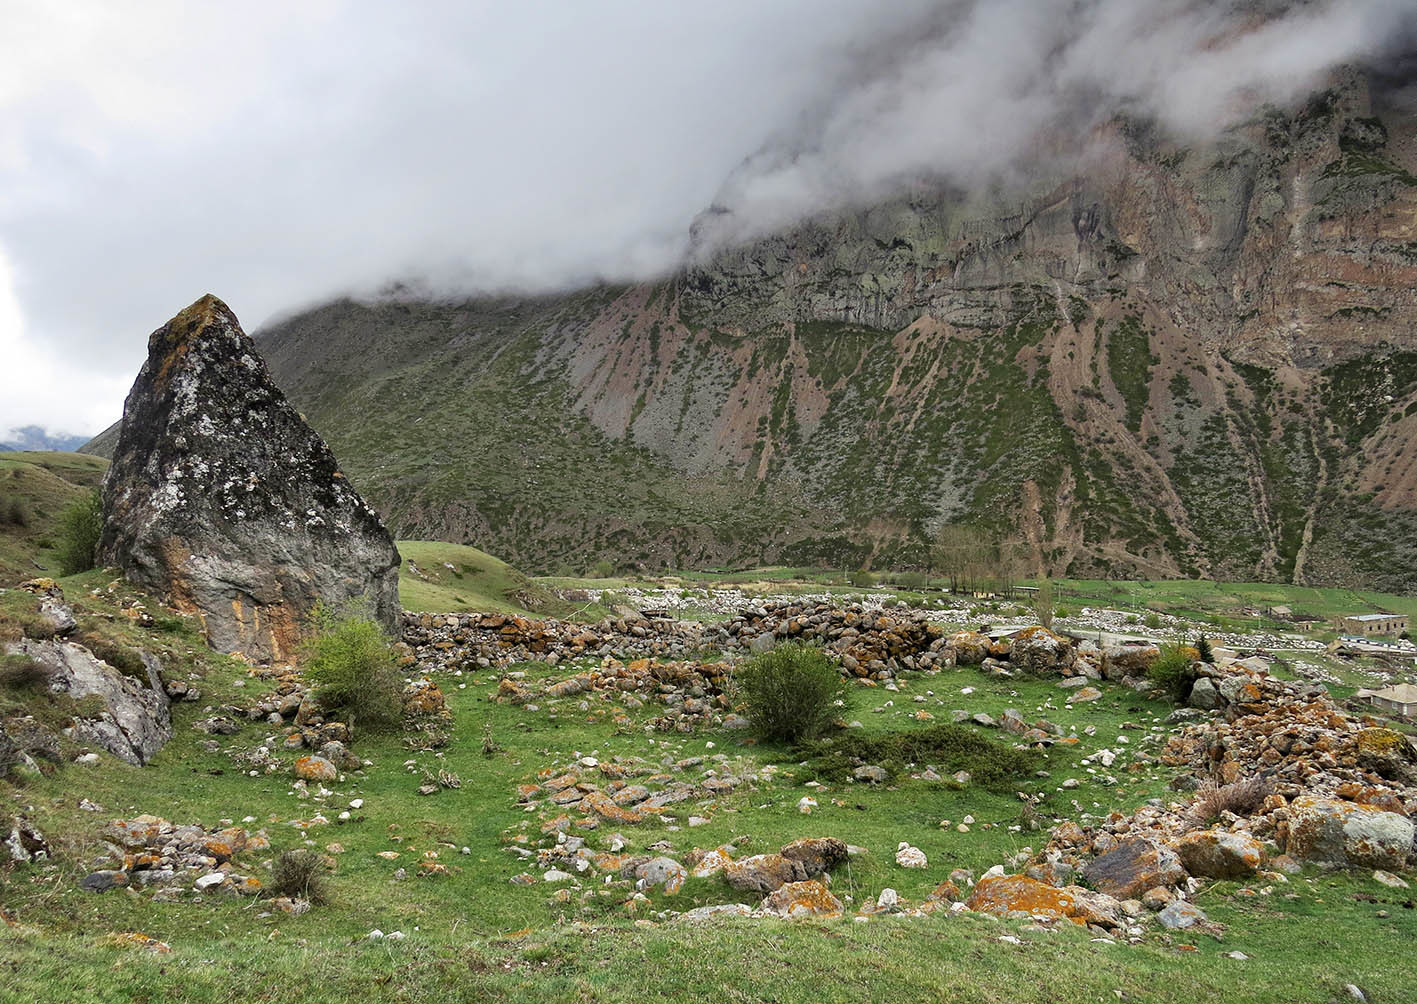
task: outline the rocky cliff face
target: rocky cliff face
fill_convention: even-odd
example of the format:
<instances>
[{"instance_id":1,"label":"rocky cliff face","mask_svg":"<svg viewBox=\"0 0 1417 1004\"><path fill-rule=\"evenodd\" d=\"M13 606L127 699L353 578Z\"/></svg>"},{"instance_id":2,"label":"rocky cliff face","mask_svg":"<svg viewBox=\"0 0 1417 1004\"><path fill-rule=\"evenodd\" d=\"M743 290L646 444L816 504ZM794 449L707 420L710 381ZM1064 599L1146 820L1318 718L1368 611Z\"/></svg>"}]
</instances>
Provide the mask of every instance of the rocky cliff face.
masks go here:
<instances>
[{"instance_id":1,"label":"rocky cliff face","mask_svg":"<svg viewBox=\"0 0 1417 1004\"><path fill-rule=\"evenodd\" d=\"M714 253L664 282L536 299L332 304L273 328L262 343L279 381L349 461L352 472L401 533L467 540L533 568L581 567L601 555L654 567L757 562L910 563L922 560L924 540L943 522L971 522L1023 538L1038 568L1077 575L1202 575L1409 587L1417 584L1417 332L1417 130L1401 89L1349 72L1297 108L1262 108L1208 146L1179 146L1143 122L1116 120L1092 145L1097 155L1075 174L1042 173L1008 191L965 194L927 183L891 202L823 217L751 245Z\"/></svg>"},{"instance_id":2,"label":"rocky cliff face","mask_svg":"<svg viewBox=\"0 0 1417 1004\"><path fill-rule=\"evenodd\" d=\"M338 468L333 455L271 381L261 357L227 306L208 294L151 334L148 357L129 395L103 494L105 524L100 559L123 570L129 579L168 597L176 608L200 615L212 646L262 660L288 658L302 633L304 619L315 604L363 603L391 632L396 625L398 556L390 535Z\"/></svg>"}]
</instances>

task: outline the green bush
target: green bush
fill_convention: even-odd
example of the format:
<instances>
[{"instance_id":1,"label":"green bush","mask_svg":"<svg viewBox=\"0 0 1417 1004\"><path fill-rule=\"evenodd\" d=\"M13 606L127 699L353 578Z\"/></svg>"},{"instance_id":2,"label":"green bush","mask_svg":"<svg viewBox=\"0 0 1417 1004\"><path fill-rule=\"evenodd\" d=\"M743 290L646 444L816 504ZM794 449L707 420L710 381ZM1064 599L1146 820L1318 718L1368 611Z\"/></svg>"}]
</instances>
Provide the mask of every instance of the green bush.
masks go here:
<instances>
[{"instance_id":1,"label":"green bush","mask_svg":"<svg viewBox=\"0 0 1417 1004\"><path fill-rule=\"evenodd\" d=\"M602 559L594 563L591 569L591 577L603 579L611 577L615 570L614 566L608 559Z\"/></svg>"},{"instance_id":2,"label":"green bush","mask_svg":"<svg viewBox=\"0 0 1417 1004\"><path fill-rule=\"evenodd\" d=\"M1197 676L1197 664L1200 655L1194 648L1180 645L1169 645L1162 649L1161 654L1148 670L1148 676L1176 703L1181 703L1186 699Z\"/></svg>"},{"instance_id":3,"label":"green bush","mask_svg":"<svg viewBox=\"0 0 1417 1004\"><path fill-rule=\"evenodd\" d=\"M1153 612L1146 615L1144 621L1145 626L1152 629L1156 629L1160 627L1162 622L1160 616Z\"/></svg>"},{"instance_id":4,"label":"green bush","mask_svg":"<svg viewBox=\"0 0 1417 1004\"><path fill-rule=\"evenodd\" d=\"M849 585L855 587L869 587L874 586L876 582L876 578L869 570L862 569L850 571L846 575L846 580Z\"/></svg>"},{"instance_id":5,"label":"green bush","mask_svg":"<svg viewBox=\"0 0 1417 1004\"><path fill-rule=\"evenodd\" d=\"M97 548L103 527L100 491L96 488L72 503L61 513L57 529L58 541L58 558L62 575L72 575L95 568Z\"/></svg>"},{"instance_id":6,"label":"green bush","mask_svg":"<svg viewBox=\"0 0 1417 1004\"><path fill-rule=\"evenodd\" d=\"M1214 658L1212 648L1208 640L1204 635L1200 635L1197 639L1196 648L1199 661L1203 663L1214 663Z\"/></svg>"},{"instance_id":7,"label":"green bush","mask_svg":"<svg viewBox=\"0 0 1417 1004\"><path fill-rule=\"evenodd\" d=\"M895 584L904 589L917 590L923 589L929 582L925 573L917 571L906 571L895 576Z\"/></svg>"},{"instance_id":8,"label":"green bush","mask_svg":"<svg viewBox=\"0 0 1417 1004\"><path fill-rule=\"evenodd\" d=\"M790 641L748 660L735 671L735 684L748 720L761 738L796 743L816 737L831 726L836 716L835 702L845 694L845 684L838 669L821 649Z\"/></svg>"},{"instance_id":9,"label":"green bush","mask_svg":"<svg viewBox=\"0 0 1417 1004\"><path fill-rule=\"evenodd\" d=\"M314 613L316 632L305 645L305 676L313 684L320 702L331 710L342 714L352 731L357 723L370 731L390 730L401 723L403 682L398 669L395 650L378 625L366 617L351 615L340 616L321 606Z\"/></svg>"}]
</instances>

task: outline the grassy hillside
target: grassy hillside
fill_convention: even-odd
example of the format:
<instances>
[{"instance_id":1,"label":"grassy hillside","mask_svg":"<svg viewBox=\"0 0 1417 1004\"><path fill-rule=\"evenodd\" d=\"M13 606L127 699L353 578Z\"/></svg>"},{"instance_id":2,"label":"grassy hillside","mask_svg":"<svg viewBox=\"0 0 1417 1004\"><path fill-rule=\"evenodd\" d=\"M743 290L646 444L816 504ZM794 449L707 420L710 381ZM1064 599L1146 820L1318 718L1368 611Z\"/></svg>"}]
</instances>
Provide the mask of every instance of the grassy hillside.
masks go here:
<instances>
[{"instance_id":1,"label":"grassy hillside","mask_svg":"<svg viewBox=\"0 0 1417 1004\"><path fill-rule=\"evenodd\" d=\"M447 612L467 610L533 614L535 608L545 608L555 602L551 593L506 563L473 547L433 541L398 541L398 549L403 560L400 570L400 599L405 609L421 612Z\"/></svg>"},{"instance_id":2,"label":"grassy hillside","mask_svg":"<svg viewBox=\"0 0 1417 1004\"><path fill-rule=\"evenodd\" d=\"M39 575L57 574L53 534L59 516L67 505L100 483L109 463L102 458L74 453L46 452L0 452L0 588Z\"/></svg>"}]
</instances>

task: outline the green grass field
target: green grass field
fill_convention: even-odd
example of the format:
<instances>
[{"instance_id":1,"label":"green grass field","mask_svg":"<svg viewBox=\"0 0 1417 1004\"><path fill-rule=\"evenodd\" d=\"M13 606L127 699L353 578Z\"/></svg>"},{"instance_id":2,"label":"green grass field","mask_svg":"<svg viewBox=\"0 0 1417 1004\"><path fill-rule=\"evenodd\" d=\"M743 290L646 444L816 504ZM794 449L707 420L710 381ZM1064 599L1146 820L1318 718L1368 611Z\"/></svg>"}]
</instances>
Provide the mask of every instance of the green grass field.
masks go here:
<instances>
[{"instance_id":1,"label":"green grass field","mask_svg":"<svg viewBox=\"0 0 1417 1004\"><path fill-rule=\"evenodd\" d=\"M354 750L374 765L329 786L329 795L301 795L283 773L248 778L224 752L208 753L191 725L214 705L250 703L264 686L233 659L212 655L181 618L147 630L115 614L131 593L95 571L64 582L82 625L114 643L149 647L201 679L202 701L175 706L175 737L148 768L132 768L105 756L97 768L74 766L4 791L5 804L25 810L58 847L54 861L0 871L0 964L7 966L0 1001L343 1001L355 996L416 1003L468 999L621 1001L705 997L732 1000L827 1001L946 999L968 1001L1327 1001L1355 982L1375 1001L1409 1000L1417 981L1397 960L1417 933L1410 895L1358 876L1309 873L1284 882L1215 883L1197 901L1225 930L1218 936L1155 933L1142 946L1107 945L1073 929L1049 931L972 915L853 922L854 906L888 886L917 903L956 866L982 870L1047 838L1022 829L1021 803L1012 790L958 789L903 778L880 788L841 782L813 789L793 750L749 742L739 733L668 734L644 731L653 707L630 711L631 726L616 726L601 702L568 698L533 712L492 702L499 676L493 671L440 679L456 719L452 740L442 753L415 752L395 737L359 736ZM515 786L577 754L672 759L717 753L753 769L776 764L775 777L678 811L704 814L707 825L677 830L661 820L622 829L636 850L667 839L676 853L732 841L749 854L807 835L835 835L869 850L836 872L832 888L848 905L847 919L798 923L728 920L694 926L658 918L657 912L744 899L720 879L690 879L676 896L649 889L650 907L629 913L625 887L607 890L591 876L567 902L557 901L558 885L513 886L510 877L529 867L503 849L510 838L536 823L515 800ZM1150 761L1162 740L1168 706L1105 683L1103 700L1070 708L1050 680L993 678L962 668L906 679L900 693L855 686L842 715L877 737L920 726L917 710L946 722L953 707L999 715L1007 706L1078 729L1077 747L1056 746L1040 763L1050 776L1018 778L1018 791L1042 794L1041 821L1130 810L1167 792L1172 772ZM146 812L207 827L252 816L272 837L272 852L243 857L251 874L275 851L312 845L335 858L332 902L299 918L271 912L265 900L209 897L203 902L152 904L145 893L86 893L77 887L100 851L98 829L106 820ZM1109 787L1078 761L1130 736L1128 764ZM414 794L422 769L457 772L463 787L424 798ZM113 933L139 931L171 945L170 955L112 945ZM900 869L892 858L900 839L924 849L931 865L922 871ZM248 750L271 731L265 723L247 723L221 747ZM415 878L413 864L430 851L452 870L446 877ZM533 679L563 678L577 667L515 666ZM5 595L0 620L19 614L24 594ZM405 933L403 941L365 941L373 928ZM334 816L355 797L365 805L343 825ZM820 803L809 817L795 807L805 793ZM488 732L501 750L485 757L481 738ZM968 814L976 820L968 834L953 829ZM80 798L102 805L99 813L79 809ZM1060 790L1068 776L1083 782L1077 790Z\"/></svg>"}]
</instances>

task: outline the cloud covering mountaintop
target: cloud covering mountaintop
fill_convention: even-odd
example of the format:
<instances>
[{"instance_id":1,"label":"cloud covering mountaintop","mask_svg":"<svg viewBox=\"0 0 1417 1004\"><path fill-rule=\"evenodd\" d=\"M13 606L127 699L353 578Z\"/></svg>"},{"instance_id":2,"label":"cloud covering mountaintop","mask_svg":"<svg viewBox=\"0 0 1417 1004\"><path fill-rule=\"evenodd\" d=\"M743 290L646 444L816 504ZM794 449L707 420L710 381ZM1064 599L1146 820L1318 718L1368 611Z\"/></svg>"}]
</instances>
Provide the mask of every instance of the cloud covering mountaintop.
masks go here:
<instances>
[{"instance_id":1,"label":"cloud covering mountaintop","mask_svg":"<svg viewBox=\"0 0 1417 1004\"><path fill-rule=\"evenodd\" d=\"M1179 135L1207 134L1261 100L1283 100L1310 87L1333 66L1412 50L1417 10L1406 0L1317 0L1291 3L1154 0L731 0L706 6L613 0L587 5L545 2L384 4L324 0L215 6L152 1L137 12L98 3L9 5L0 53L0 356L0 429L31 422L91 433L116 417L151 330L204 291L223 296L252 328L275 314L344 293L369 294L398 278L439 290L544 289L666 272L684 260L691 221L711 202L724 209L709 241L737 240L831 206L877 197L922 174L969 186L1010 170L1047 136L1050 149L1122 110L1152 116Z\"/></svg>"}]
</instances>

